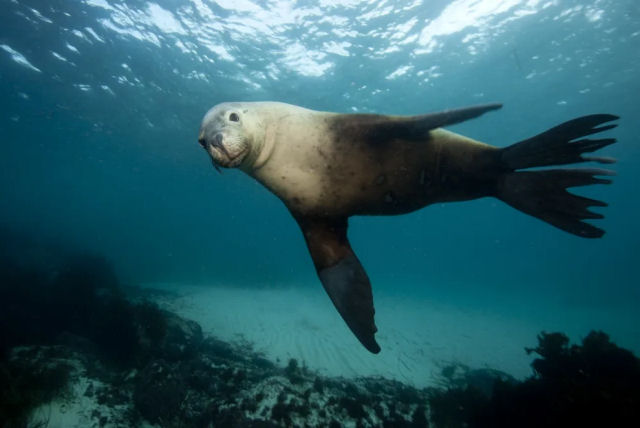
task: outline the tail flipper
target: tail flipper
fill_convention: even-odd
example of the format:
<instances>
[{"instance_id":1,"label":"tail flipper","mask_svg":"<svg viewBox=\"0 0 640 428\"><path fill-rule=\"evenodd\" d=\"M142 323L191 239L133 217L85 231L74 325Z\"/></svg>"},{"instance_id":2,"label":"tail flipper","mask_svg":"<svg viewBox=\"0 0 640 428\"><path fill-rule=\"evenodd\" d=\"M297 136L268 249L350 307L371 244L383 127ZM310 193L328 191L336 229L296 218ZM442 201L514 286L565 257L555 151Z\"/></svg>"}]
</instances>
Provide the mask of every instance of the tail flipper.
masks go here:
<instances>
[{"instance_id":1,"label":"tail flipper","mask_svg":"<svg viewBox=\"0 0 640 428\"><path fill-rule=\"evenodd\" d=\"M614 128L616 124L597 126L618 119L617 115L597 114L578 118L564 123L536 136L500 150L500 161L503 167L510 171L502 175L498 181L496 196L515 208L580 237L593 238L601 237L605 231L583 221L589 219L601 219L603 215L589 211L590 206L607 206L604 202L575 195L567 191L567 188L595 184L609 184L612 180L596 177L616 175L612 171L601 169L555 169L524 171L519 170L534 167L550 166L592 161L602 163L614 163L615 159L604 157L585 157L581 154L592 152L614 143L616 139L587 139L583 137Z\"/></svg>"}]
</instances>

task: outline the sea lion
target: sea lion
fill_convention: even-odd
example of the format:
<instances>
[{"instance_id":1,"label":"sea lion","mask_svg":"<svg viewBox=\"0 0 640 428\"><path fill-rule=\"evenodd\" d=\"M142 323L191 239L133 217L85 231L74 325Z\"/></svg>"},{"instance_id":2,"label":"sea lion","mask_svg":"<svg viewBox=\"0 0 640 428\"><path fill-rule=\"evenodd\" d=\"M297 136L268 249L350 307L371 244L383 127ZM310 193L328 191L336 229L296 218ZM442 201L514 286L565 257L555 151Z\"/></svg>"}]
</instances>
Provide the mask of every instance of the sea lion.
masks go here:
<instances>
[{"instance_id":1,"label":"sea lion","mask_svg":"<svg viewBox=\"0 0 640 428\"><path fill-rule=\"evenodd\" d=\"M210 156L215 167L238 168L257 180L282 200L300 226L319 277L330 298L352 332L369 351L376 354L381 350L375 339L374 306L369 278L352 249L347 237L348 217L355 215L393 215L407 213L437 202L459 201L491 196L567 232L586 238L601 237L605 231L583 221L604 217L588 210L590 206L607 206L603 202L578 196L568 192L566 188L612 181L597 177L613 175L612 171L600 169L559 169L529 170L529 168L586 162L613 163L611 158L581 156L614 143L615 139L587 139L583 137L613 128L617 116L606 114L584 116L564 123L536 136L504 148L488 145L440 128L480 116L484 113L501 108L501 104L482 105L416 116L392 116L372 114L343 114L317 111L278 102L230 102L216 105L204 115L197 140Z\"/></svg>"}]
</instances>

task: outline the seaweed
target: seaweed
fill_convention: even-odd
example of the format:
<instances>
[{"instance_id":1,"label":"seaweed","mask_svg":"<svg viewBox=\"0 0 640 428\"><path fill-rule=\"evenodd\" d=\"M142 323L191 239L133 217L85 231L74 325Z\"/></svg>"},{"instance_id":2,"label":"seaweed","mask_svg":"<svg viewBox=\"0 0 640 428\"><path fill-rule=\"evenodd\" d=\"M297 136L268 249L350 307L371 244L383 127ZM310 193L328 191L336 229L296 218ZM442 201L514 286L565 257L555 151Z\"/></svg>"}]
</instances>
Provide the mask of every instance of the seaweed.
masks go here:
<instances>
[{"instance_id":1,"label":"seaweed","mask_svg":"<svg viewBox=\"0 0 640 428\"><path fill-rule=\"evenodd\" d=\"M7 355L8 350L17 345L44 345L57 343L61 340L68 340L70 334L90 341L94 345L97 355L102 361L120 368L143 366L160 350L173 358L180 358L186 340L181 335L181 326L171 329L167 325L168 316L150 303L131 304L126 298L112 266L103 256L80 252L69 253L64 256L41 258L47 261L40 263L37 258L27 262L14 254L0 261L0 357ZM188 351L192 352L199 342L199 326L193 332ZM46 251L21 248L22 253L46 253ZM75 344L85 343L80 340L73 340ZM166 338L170 332L174 336Z\"/></svg>"},{"instance_id":2,"label":"seaweed","mask_svg":"<svg viewBox=\"0 0 640 428\"><path fill-rule=\"evenodd\" d=\"M298 364L297 359L291 358L288 363L284 370L286 377L288 378L292 385L297 385L302 383L304 379L303 374L303 370Z\"/></svg>"},{"instance_id":3,"label":"seaweed","mask_svg":"<svg viewBox=\"0 0 640 428\"><path fill-rule=\"evenodd\" d=\"M515 386L502 385L498 388L488 409L478 417L478 423L483 426L504 426L514 419L521 420L521 426L622 426L623 422L627 426L640 425L640 361L631 352L612 343L606 333L593 331L583 339L582 345L568 346L568 338L560 333L542 334L538 336L539 345L535 348L526 350L541 356L533 361L534 376Z\"/></svg>"},{"instance_id":4,"label":"seaweed","mask_svg":"<svg viewBox=\"0 0 640 428\"><path fill-rule=\"evenodd\" d=\"M23 361L20 357L6 361L0 362L0 426L9 428L29 426L31 413L38 406L48 402L56 397L67 393L72 370L71 366L63 362L44 363L36 359L35 363L30 360Z\"/></svg>"},{"instance_id":5,"label":"seaweed","mask_svg":"<svg viewBox=\"0 0 640 428\"><path fill-rule=\"evenodd\" d=\"M602 426L640 426L640 360L631 352L612 343L608 335L599 331L592 331L582 340L582 344L569 346L569 338L561 333L541 333L538 337L538 347L524 349L528 353L536 353L539 357L532 362L533 375L521 382L496 377L490 392L473 384L472 379L465 383L457 379L447 389L431 390L429 401L432 421L436 427L453 427L462 426L479 427ZM448 369L447 374L453 373Z\"/></svg>"},{"instance_id":6,"label":"seaweed","mask_svg":"<svg viewBox=\"0 0 640 428\"><path fill-rule=\"evenodd\" d=\"M478 388L471 386L457 387L444 390L433 390L428 400L431 413L431 421L435 427L442 428L455 428L467 425L481 409L487 405L488 399Z\"/></svg>"},{"instance_id":7,"label":"seaweed","mask_svg":"<svg viewBox=\"0 0 640 428\"><path fill-rule=\"evenodd\" d=\"M159 360L148 365L136 378L136 383L133 396L135 406L144 418L153 423L162 423L166 424L180 415L180 411L184 400L188 393L188 388L180 372L179 367L174 367L163 361Z\"/></svg>"}]
</instances>

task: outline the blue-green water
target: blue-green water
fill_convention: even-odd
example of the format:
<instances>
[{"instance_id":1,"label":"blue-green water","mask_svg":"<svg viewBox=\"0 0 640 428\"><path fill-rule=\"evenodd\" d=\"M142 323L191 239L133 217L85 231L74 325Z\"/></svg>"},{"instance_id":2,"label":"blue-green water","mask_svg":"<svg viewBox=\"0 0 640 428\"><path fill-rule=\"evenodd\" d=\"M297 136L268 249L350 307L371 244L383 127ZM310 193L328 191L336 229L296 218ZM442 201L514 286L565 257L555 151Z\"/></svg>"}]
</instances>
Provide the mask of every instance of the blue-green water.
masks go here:
<instances>
[{"instance_id":1,"label":"blue-green water","mask_svg":"<svg viewBox=\"0 0 640 428\"><path fill-rule=\"evenodd\" d=\"M414 114L489 102L504 102L504 109L450 129L500 147L522 140L568 119L590 113L620 114L620 127L610 132L619 142L602 152L617 159L615 184L584 189L581 193L607 201L606 218L596 222L608 232L602 239L584 240L560 231L492 199L431 206L410 215L351 219L350 238L377 291L407 295L434 295L451 304L500 307L503 311L546 310L545 302L609 312L613 325L626 326L625 332L607 331L623 345L640 350L637 332L638 270L640 247L638 109L640 85L640 4L634 0L503 0L409 1L403 2L269 1L16 1L2 0L0 11L0 224L4 229L105 254L126 283L175 282L192 284L289 285L320 287L299 229L280 201L238 170L218 175L196 140L200 119L211 106L224 101L277 100L319 110ZM577 332L605 326L582 324Z\"/></svg>"}]
</instances>

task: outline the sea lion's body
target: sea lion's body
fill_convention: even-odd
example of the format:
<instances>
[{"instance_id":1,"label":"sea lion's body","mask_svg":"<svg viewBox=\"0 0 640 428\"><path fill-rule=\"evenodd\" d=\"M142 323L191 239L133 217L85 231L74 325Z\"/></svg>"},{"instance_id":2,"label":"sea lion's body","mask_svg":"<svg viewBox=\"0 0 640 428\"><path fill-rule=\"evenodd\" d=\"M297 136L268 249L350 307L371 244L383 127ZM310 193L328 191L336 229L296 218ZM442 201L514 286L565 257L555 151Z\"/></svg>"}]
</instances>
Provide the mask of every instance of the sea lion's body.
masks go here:
<instances>
[{"instance_id":1,"label":"sea lion's body","mask_svg":"<svg viewBox=\"0 0 640 428\"><path fill-rule=\"evenodd\" d=\"M528 214L535 216L559 228L582 237L600 237L604 231L582 220L603 217L588 210L589 206L604 206L602 202L580 197L567 192L566 188L610 181L595 176L612 174L607 170L587 169L532 171L527 168L590 161L609 163L609 158L586 158L581 155L613 143L614 139L591 140L579 138L611 128L616 125L596 126L618 118L611 115L591 115L569 121L532 138L505 148L497 148L440 128L463 121L501 107L493 104L418 116L394 116L321 112L283 103L259 102L255 103L223 103L212 108L203 118L199 141L213 159L214 166L237 167L256 179L284 202L302 229L319 277L336 307L358 339L373 353L380 350L374 338L375 331L373 301L368 277L351 248L347 237L348 217L355 215L393 215L407 213L437 202L458 201L493 196Z\"/></svg>"},{"instance_id":2,"label":"sea lion's body","mask_svg":"<svg viewBox=\"0 0 640 428\"><path fill-rule=\"evenodd\" d=\"M280 198L292 212L303 215L316 216L388 215L407 213L436 202L472 199L490 191L482 185L493 180L486 178L489 173L487 165L497 148L442 129L433 129L422 142L399 138L391 144L372 145L351 130L340 126L341 114L320 112L282 103L255 103L253 109L265 111L264 134L266 138L262 163L242 168ZM351 115L355 119L366 120L367 115Z\"/></svg>"}]
</instances>

